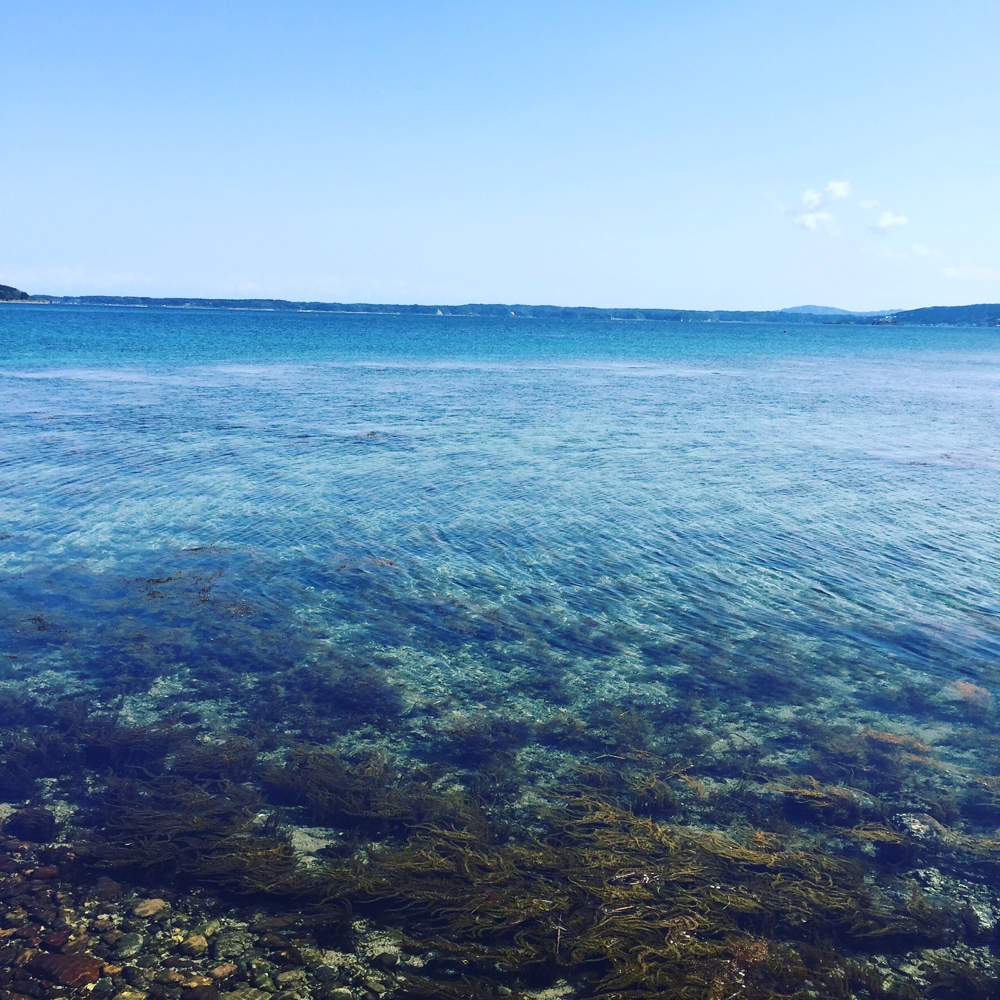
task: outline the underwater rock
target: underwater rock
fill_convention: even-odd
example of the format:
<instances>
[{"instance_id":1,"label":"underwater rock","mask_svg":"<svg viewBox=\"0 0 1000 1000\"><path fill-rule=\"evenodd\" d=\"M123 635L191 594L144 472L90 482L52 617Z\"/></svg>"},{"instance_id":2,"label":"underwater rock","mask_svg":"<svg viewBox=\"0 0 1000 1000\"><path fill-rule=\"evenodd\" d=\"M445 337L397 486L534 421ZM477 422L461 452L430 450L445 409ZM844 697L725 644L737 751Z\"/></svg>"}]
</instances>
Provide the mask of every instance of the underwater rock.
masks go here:
<instances>
[{"instance_id":1,"label":"underwater rock","mask_svg":"<svg viewBox=\"0 0 1000 1000\"><path fill-rule=\"evenodd\" d=\"M129 958L135 956L141 951L144 941L143 936L135 932L124 934L118 941L116 947L116 958Z\"/></svg>"},{"instance_id":2,"label":"underwater rock","mask_svg":"<svg viewBox=\"0 0 1000 1000\"><path fill-rule=\"evenodd\" d=\"M153 898L141 902L133 908L132 913L135 917L148 918L154 917L161 913L168 905L165 900L158 898Z\"/></svg>"},{"instance_id":3,"label":"underwater rock","mask_svg":"<svg viewBox=\"0 0 1000 1000\"><path fill-rule=\"evenodd\" d=\"M74 954L38 954L26 964L28 971L36 973L49 982L68 987L82 986L97 982L103 965L102 961L91 956Z\"/></svg>"},{"instance_id":4,"label":"underwater rock","mask_svg":"<svg viewBox=\"0 0 1000 1000\"><path fill-rule=\"evenodd\" d=\"M954 846L954 835L938 821L928 814L924 813L900 813L893 816L893 822L900 830L909 834L916 839L924 843L950 847Z\"/></svg>"},{"instance_id":5,"label":"underwater rock","mask_svg":"<svg viewBox=\"0 0 1000 1000\"><path fill-rule=\"evenodd\" d=\"M95 886L94 895L99 901L112 902L122 897L125 893L125 889L121 884L106 876L100 876L97 880Z\"/></svg>"},{"instance_id":6,"label":"underwater rock","mask_svg":"<svg viewBox=\"0 0 1000 1000\"><path fill-rule=\"evenodd\" d=\"M970 901L961 913L969 935L975 942L984 943L989 943L996 939L998 919L997 913L990 907L978 901Z\"/></svg>"},{"instance_id":7,"label":"underwater rock","mask_svg":"<svg viewBox=\"0 0 1000 1000\"><path fill-rule=\"evenodd\" d=\"M247 932L237 928L229 928L220 932L215 939L213 947L214 958L223 959L233 959L242 957L252 950L254 944L253 939Z\"/></svg>"},{"instance_id":8,"label":"underwater rock","mask_svg":"<svg viewBox=\"0 0 1000 1000\"><path fill-rule=\"evenodd\" d=\"M192 956L197 956L201 955L208 950L208 942L204 935L196 933L188 936L179 946L180 950L186 954Z\"/></svg>"},{"instance_id":9,"label":"underwater rock","mask_svg":"<svg viewBox=\"0 0 1000 1000\"><path fill-rule=\"evenodd\" d=\"M37 843L48 843L54 839L57 828L55 816L50 810L42 808L28 808L15 811L10 815L4 826L6 832L22 840Z\"/></svg>"},{"instance_id":10,"label":"underwater rock","mask_svg":"<svg viewBox=\"0 0 1000 1000\"><path fill-rule=\"evenodd\" d=\"M202 985L186 990L184 994L187 1000L219 1000L220 994L218 988L213 985Z\"/></svg>"}]
</instances>

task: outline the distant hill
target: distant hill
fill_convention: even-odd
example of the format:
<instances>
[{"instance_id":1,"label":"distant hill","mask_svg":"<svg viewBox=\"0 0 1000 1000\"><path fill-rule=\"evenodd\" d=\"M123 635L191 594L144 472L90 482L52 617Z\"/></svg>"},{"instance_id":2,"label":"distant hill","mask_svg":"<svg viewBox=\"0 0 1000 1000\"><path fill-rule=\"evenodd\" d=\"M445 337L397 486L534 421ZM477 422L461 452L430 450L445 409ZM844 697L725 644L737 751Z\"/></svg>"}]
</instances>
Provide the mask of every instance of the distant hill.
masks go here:
<instances>
[{"instance_id":1,"label":"distant hill","mask_svg":"<svg viewBox=\"0 0 1000 1000\"><path fill-rule=\"evenodd\" d=\"M787 314L801 314L827 316L858 316L863 317L882 316L896 312L892 310L860 311L846 310L834 307L810 305L785 308L781 312Z\"/></svg>"},{"instance_id":2,"label":"distant hill","mask_svg":"<svg viewBox=\"0 0 1000 1000\"><path fill-rule=\"evenodd\" d=\"M895 312L893 316L897 323L906 324L936 325L991 326L1000 325L1000 304L975 304L975 305L940 307L929 307L912 310Z\"/></svg>"},{"instance_id":3,"label":"distant hill","mask_svg":"<svg viewBox=\"0 0 1000 1000\"><path fill-rule=\"evenodd\" d=\"M0 284L0 301L19 301L29 299L29 295L25 292L11 286Z\"/></svg>"},{"instance_id":4,"label":"distant hill","mask_svg":"<svg viewBox=\"0 0 1000 1000\"><path fill-rule=\"evenodd\" d=\"M786 308L781 310L782 313L795 314L823 315L851 315L850 311L834 307L807 305L792 307Z\"/></svg>"}]
</instances>

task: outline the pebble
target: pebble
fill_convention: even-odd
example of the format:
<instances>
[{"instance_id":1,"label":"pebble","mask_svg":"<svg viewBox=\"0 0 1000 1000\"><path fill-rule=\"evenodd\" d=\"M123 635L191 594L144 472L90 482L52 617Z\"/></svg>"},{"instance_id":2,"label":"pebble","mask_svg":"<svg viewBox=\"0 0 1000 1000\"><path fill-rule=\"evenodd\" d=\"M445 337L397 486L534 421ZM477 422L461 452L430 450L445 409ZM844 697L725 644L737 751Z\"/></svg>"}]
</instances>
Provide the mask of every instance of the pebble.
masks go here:
<instances>
[{"instance_id":1,"label":"pebble","mask_svg":"<svg viewBox=\"0 0 1000 1000\"><path fill-rule=\"evenodd\" d=\"M184 1000L219 1000L220 995L217 986L207 986L203 985L187 990L184 996Z\"/></svg>"},{"instance_id":2,"label":"pebble","mask_svg":"<svg viewBox=\"0 0 1000 1000\"><path fill-rule=\"evenodd\" d=\"M116 949L116 955L121 958L129 958L135 956L141 951L144 941L143 936L135 932L131 932L122 936L117 942Z\"/></svg>"},{"instance_id":3,"label":"pebble","mask_svg":"<svg viewBox=\"0 0 1000 1000\"><path fill-rule=\"evenodd\" d=\"M193 956L199 956L205 953L208 948L208 942L205 936L201 934L196 933L187 937L180 945L180 950L186 954Z\"/></svg>"},{"instance_id":4,"label":"pebble","mask_svg":"<svg viewBox=\"0 0 1000 1000\"><path fill-rule=\"evenodd\" d=\"M305 972L300 969L293 969L278 974L275 978L276 984L282 987L293 985L299 983L304 982L306 978Z\"/></svg>"},{"instance_id":5,"label":"pebble","mask_svg":"<svg viewBox=\"0 0 1000 1000\"><path fill-rule=\"evenodd\" d=\"M238 971L237 965L227 962L219 965L212 969L209 974L213 979L220 980L229 977Z\"/></svg>"},{"instance_id":6,"label":"pebble","mask_svg":"<svg viewBox=\"0 0 1000 1000\"><path fill-rule=\"evenodd\" d=\"M94 895L99 900L108 902L116 900L125 894L125 890L123 886L110 878L105 876L100 876L95 883Z\"/></svg>"},{"instance_id":7,"label":"pebble","mask_svg":"<svg viewBox=\"0 0 1000 1000\"><path fill-rule=\"evenodd\" d=\"M154 977L155 982L166 985L179 983L183 981L186 976L174 969L168 969L157 972Z\"/></svg>"},{"instance_id":8,"label":"pebble","mask_svg":"<svg viewBox=\"0 0 1000 1000\"><path fill-rule=\"evenodd\" d=\"M222 959L242 957L253 949L254 942L252 937L247 932L237 928L230 928L220 931L215 937L213 947L215 957Z\"/></svg>"},{"instance_id":9,"label":"pebble","mask_svg":"<svg viewBox=\"0 0 1000 1000\"><path fill-rule=\"evenodd\" d=\"M132 913L135 917L146 918L153 917L161 913L168 905L165 900L158 898L154 898L140 902L133 908Z\"/></svg>"},{"instance_id":10,"label":"pebble","mask_svg":"<svg viewBox=\"0 0 1000 1000\"><path fill-rule=\"evenodd\" d=\"M113 998L113 1000L146 1000L147 993L135 990L127 989L116 994Z\"/></svg>"},{"instance_id":11,"label":"pebble","mask_svg":"<svg viewBox=\"0 0 1000 1000\"><path fill-rule=\"evenodd\" d=\"M47 934L42 938L42 943L47 947L62 951L69 942L72 933L67 929L58 931L54 931ZM86 942L84 938L84 947Z\"/></svg>"}]
</instances>

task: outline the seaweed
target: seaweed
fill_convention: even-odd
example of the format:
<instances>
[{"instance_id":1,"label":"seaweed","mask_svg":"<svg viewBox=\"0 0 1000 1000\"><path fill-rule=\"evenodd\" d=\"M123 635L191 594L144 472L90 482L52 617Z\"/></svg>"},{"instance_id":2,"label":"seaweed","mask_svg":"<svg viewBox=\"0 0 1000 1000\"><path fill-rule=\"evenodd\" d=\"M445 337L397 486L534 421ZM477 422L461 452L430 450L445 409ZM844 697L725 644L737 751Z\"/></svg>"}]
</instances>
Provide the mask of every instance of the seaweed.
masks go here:
<instances>
[{"instance_id":1,"label":"seaweed","mask_svg":"<svg viewBox=\"0 0 1000 1000\"><path fill-rule=\"evenodd\" d=\"M261 745L254 739L240 735L231 734L219 740L188 741L174 750L172 759L168 762L171 772L194 778L225 778L235 782L246 781L253 775Z\"/></svg>"},{"instance_id":2,"label":"seaweed","mask_svg":"<svg viewBox=\"0 0 1000 1000\"><path fill-rule=\"evenodd\" d=\"M435 758L453 762L466 770L506 770L508 774L516 752L526 746L532 731L530 724L520 720L484 714L480 714L471 718L453 722L444 729L439 731L435 744Z\"/></svg>"},{"instance_id":3,"label":"seaweed","mask_svg":"<svg viewBox=\"0 0 1000 1000\"><path fill-rule=\"evenodd\" d=\"M85 861L106 869L141 869L145 877L210 884L224 890L244 894L304 895L315 888L274 820L262 823L259 814L264 803L257 794L244 786L221 780L212 792L184 778L167 776L148 781L110 778L94 819L104 838L86 852Z\"/></svg>"},{"instance_id":4,"label":"seaweed","mask_svg":"<svg viewBox=\"0 0 1000 1000\"><path fill-rule=\"evenodd\" d=\"M301 665L287 672L283 679L283 686L296 692L296 713L304 713L329 722L337 721L342 726L356 727L366 723L380 723L398 716L407 708L397 685L391 683L386 670L380 667L335 660L322 663Z\"/></svg>"},{"instance_id":5,"label":"seaweed","mask_svg":"<svg viewBox=\"0 0 1000 1000\"><path fill-rule=\"evenodd\" d=\"M167 722L136 726L122 725L116 714L96 714L74 727L73 734L82 748L88 766L99 773L108 772L119 775L131 775L137 777L151 777L162 773L168 757L185 738L185 733Z\"/></svg>"},{"instance_id":6,"label":"seaweed","mask_svg":"<svg viewBox=\"0 0 1000 1000\"><path fill-rule=\"evenodd\" d=\"M430 790L432 775L398 777L390 771L384 758L376 754L357 764L348 763L336 750L322 747L298 746L290 750L284 763L270 763L261 769L261 783L275 802L305 807L314 822L366 831L370 835L383 835L394 830L412 828L429 822L484 831L487 824L482 810L475 801L457 791L437 792Z\"/></svg>"},{"instance_id":7,"label":"seaweed","mask_svg":"<svg viewBox=\"0 0 1000 1000\"><path fill-rule=\"evenodd\" d=\"M991 876L1000 862L1000 842L953 824L960 818L988 827L1000 810L1000 753L979 730L958 733L951 745L993 749L981 775L958 770L915 736L871 727L826 725L805 714L739 735L740 697L794 691L786 678L767 668L689 650L690 673L648 703L631 695L583 708L542 710L542 721L430 706L413 727L389 655L364 663L332 657L292 665L287 656L268 663L263 640L246 667L253 683L239 688L239 651L199 664L197 684L253 692L253 722L210 733L187 703L148 726L127 723L125 713L78 698L49 707L11 703L0 756L0 781L29 798L44 777L71 778L89 802L94 838L76 851L88 867L129 873L132 880L251 899L262 912L294 912L297 930L323 947L350 947L352 914L406 931L405 947L421 954L421 967L394 970L396 996L494 999L566 980L581 993L610 1000L664 997L697 1000L821 996L912 1000L903 976L885 976L865 956L954 943L963 928L918 893L905 891L902 869L928 857ZM305 861L296 856L285 821L290 817L347 831L336 844ZM982 975L954 962L930 977L937 996L981 995ZM384 734L396 749L415 734L435 764L332 748L368 746ZM566 698L566 686L539 675L517 684L550 705ZM544 747L557 749L543 788L529 783ZM463 635L478 636L476 621L454 612ZM580 634L602 656L602 638L588 625ZM930 830L926 841L900 821L899 813ZM535 669L527 653L516 670Z\"/></svg>"},{"instance_id":8,"label":"seaweed","mask_svg":"<svg viewBox=\"0 0 1000 1000\"><path fill-rule=\"evenodd\" d=\"M546 834L501 845L482 840L472 830L419 827L399 849L369 852L362 862L324 869L336 893L379 908L387 920L404 914L410 937L422 949L437 950L483 971L522 976L543 969L550 979L566 969L592 982L599 995L708 997L724 987L731 992L745 982L748 965L766 965L775 935L789 948L835 944L843 948L941 943L945 922L937 912L912 900L893 908L871 890L860 867L828 855L787 850L760 833L745 843L723 835L661 825L589 793L567 800L549 814ZM831 950L826 973L844 957Z\"/></svg>"},{"instance_id":9,"label":"seaweed","mask_svg":"<svg viewBox=\"0 0 1000 1000\"><path fill-rule=\"evenodd\" d=\"M853 827L864 819L884 818L886 811L882 803L867 793L849 786L822 785L812 777L790 786L777 786L776 790L785 797L786 809L791 819L807 818L822 824Z\"/></svg>"}]
</instances>

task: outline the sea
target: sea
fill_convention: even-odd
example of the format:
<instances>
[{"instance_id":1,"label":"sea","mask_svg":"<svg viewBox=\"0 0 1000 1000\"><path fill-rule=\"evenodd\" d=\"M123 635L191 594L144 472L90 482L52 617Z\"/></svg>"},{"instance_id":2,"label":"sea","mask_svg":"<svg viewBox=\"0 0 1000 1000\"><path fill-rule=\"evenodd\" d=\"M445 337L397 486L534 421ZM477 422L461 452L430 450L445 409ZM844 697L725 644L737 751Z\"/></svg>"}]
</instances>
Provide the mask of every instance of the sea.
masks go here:
<instances>
[{"instance_id":1,"label":"sea","mask_svg":"<svg viewBox=\"0 0 1000 1000\"><path fill-rule=\"evenodd\" d=\"M0 800L9 853L33 840L15 818L44 811L58 824L37 837L74 904L99 995L295 997L995 997L1000 906L1000 509L1000 331L990 328L546 319L10 304L0 310ZM110 882L121 888L95 932L87 894ZM115 929L142 937L141 962L116 951ZM150 929L135 907L161 899L170 918ZM213 936L244 934L246 949L215 948ZM215 920L203 954L182 944Z\"/></svg>"}]
</instances>

